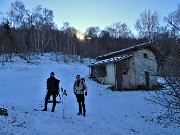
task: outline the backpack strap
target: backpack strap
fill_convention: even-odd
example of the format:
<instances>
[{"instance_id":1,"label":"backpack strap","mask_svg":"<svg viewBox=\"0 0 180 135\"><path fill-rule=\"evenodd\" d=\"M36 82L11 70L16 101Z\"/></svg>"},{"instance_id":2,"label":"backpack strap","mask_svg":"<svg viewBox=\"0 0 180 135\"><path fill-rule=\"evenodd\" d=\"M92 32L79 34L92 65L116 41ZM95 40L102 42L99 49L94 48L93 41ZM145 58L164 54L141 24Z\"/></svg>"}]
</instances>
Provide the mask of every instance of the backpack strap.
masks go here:
<instances>
[{"instance_id":1,"label":"backpack strap","mask_svg":"<svg viewBox=\"0 0 180 135\"><path fill-rule=\"evenodd\" d=\"M84 91L85 89L86 88L84 84L84 80L82 78L81 80L83 87Z\"/></svg>"}]
</instances>

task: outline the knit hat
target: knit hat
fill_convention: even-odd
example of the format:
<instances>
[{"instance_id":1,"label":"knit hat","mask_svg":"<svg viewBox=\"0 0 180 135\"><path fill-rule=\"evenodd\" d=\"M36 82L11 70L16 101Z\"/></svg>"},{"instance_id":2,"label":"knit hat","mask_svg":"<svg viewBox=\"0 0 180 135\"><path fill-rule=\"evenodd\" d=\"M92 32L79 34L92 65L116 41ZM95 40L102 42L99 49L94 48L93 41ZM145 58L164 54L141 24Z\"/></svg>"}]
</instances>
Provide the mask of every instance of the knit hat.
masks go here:
<instances>
[{"instance_id":1,"label":"knit hat","mask_svg":"<svg viewBox=\"0 0 180 135\"><path fill-rule=\"evenodd\" d=\"M54 72L49 73L54 76Z\"/></svg>"}]
</instances>

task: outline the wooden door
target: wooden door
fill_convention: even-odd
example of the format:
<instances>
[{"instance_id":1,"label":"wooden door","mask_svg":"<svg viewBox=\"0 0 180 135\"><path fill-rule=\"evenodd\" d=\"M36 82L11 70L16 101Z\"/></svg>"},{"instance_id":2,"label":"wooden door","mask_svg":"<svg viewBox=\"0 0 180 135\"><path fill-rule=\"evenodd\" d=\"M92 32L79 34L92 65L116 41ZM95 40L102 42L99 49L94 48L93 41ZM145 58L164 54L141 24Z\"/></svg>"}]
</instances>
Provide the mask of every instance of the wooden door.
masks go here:
<instances>
[{"instance_id":1,"label":"wooden door","mask_svg":"<svg viewBox=\"0 0 180 135\"><path fill-rule=\"evenodd\" d=\"M130 88L129 83L129 78L127 74L123 74L122 76L123 80L122 85L122 89L129 89Z\"/></svg>"},{"instance_id":2,"label":"wooden door","mask_svg":"<svg viewBox=\"0 0 180 135\"><path fill-rule=\"evenodd\" d=\"M122 80L123 82L122 73L122 69L121 62L117 62L116 64L115 62L115 73L116 77L115 75L116 85L116 90L122 90Z\"/></svg>"}]
</instances>

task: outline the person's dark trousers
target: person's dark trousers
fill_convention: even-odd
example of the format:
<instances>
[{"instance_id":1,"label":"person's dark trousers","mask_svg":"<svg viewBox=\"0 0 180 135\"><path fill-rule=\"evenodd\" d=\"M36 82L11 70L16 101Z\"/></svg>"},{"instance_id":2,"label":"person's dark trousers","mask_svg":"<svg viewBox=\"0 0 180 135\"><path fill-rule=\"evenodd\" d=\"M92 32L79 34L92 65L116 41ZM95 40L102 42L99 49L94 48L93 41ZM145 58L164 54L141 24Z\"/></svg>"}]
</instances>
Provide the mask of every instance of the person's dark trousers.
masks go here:
<instances>
[{"instance_id":1,"label":"person's dark trousers","mask_svg":"<svg viewBox=\"0 0 180 135\"><path fill-rule=\"evenodd\" d=\"M46 111L47 109L48 99L49 101L51 94L53 97L53 105L52 109L53 113L56 105L56 94L54 92L50 91L48 91L46 96L45 99L45 107L44 107Z\"/></svg>"},{"instance_id":2,"label":"person's dark trousers","mask_svg":"<svg viewBox=\"0 0 180 135\"><path fill-rule=\"evenodd\" d=\"M77 101L79 105L79 113L82 113L82 109L83 109L83 113L87 112L86 111L85 104L85 99L84 94L79 94L75 95L77 96Z\"/></svg>"}]
</instances>

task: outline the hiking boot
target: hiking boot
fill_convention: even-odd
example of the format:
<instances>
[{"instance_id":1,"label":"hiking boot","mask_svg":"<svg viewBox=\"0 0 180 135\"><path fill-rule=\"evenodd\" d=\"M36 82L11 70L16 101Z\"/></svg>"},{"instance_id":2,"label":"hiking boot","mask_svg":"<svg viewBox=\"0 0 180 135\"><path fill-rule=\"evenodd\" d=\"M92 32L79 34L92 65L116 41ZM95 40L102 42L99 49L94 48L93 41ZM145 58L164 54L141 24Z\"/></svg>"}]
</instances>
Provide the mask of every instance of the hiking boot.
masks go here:
<instances>
[{"instance_id":1,"label":"hiking boot","mask_svg":"<svg viewBox=\"0 0 180 135\"><path fill-rule=\"evenodd\" d=\"M79 112L78 114L77 112L77 115L81 115L82 113L83 112Z\"/></svg>"},{"instance_id":2,"label":"hiking boot","mask_svg":"<svg viewBox=\"0 0 180 135\"><path fill-rule=\"evenodd\" d=\"M54 112L54 108L52 108L51 112Z\"/></svg>"},{"instance_id":3,"label":"hiking boot","mask_svg":"<svg viewBox=\"0 0 180 135\"><path fill-rule=\"evenodd\" d=\"M45 108L41 111L47 111L47 108Z\"/></svg>"},{"instance_id":4,"label":"hiking boot","mask_svg":"<svg viewBox=\"0 0 180 135\"><path fill-rule=\"evenodd\" d=\"M83 112L83 116L86 116L86 112Z\"/></svg>"}]
</instances>

